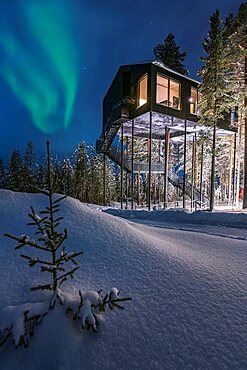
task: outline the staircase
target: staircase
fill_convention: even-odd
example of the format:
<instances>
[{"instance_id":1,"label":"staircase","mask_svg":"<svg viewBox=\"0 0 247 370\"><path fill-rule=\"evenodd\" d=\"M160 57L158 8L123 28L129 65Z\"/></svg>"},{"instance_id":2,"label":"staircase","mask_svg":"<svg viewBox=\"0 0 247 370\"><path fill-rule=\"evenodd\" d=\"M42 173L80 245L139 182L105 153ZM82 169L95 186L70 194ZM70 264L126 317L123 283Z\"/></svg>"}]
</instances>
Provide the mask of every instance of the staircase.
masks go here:
<instances>
[{"instance_id":1,"label":"staircase","mask_svg":"<svg viewBox=\"0 0 247 370\"><path fill-rule=\"evenodd\" d=\"M209 199L206 195L202 194L202 199L200 199L200 192L197 188L193 187L193 198L194 202L202 208L208 208L209 204ZM121 166L121 153L119 149L115 146L111 145L107 153L106 152L107 156L120 166ZM168 180L173 186L178 188L183 191L183 180L175 175L170 173L168 176ZM141 172L148 172L148 163L134 163L134 173ZM159 163L152 163L152 171L160 173L164 173L164 165ZM123 158L123 169L129 173L131 173L131 162ZM187 182L185 186L185 194L191 198L192 192L192 185Z\"/></svg>"},{"instance_id":2,"label":"staircase","mask_svg":"<svg viewBox=\"0 0 247 370\"><path fill-rule=\"evenodd\" d=\"M193 187L193 198L194 202L202 208L208 208L209 206L210 199L204 194L202 192L202 199L200 199L200 192L197 188ZM183 180L175 175L173 174L168 177L169 182L174 186L177 187L183 191ZM192 186L190 183L186 182L185 187L185 194L189 196L191 199L192 191Z\"/></svg>"},{"instance_id":3,"label":"staircase","mask_svg":"<svg viewBox=\"0 0 247 370\"><path fill-rule=\"evenodd\" d=\"M122 124L130 120L130 112L133 105L135 103L133 99L129 97L125 97L118 103L112 107L110 115L105 125L100 137L96 143L96 148L97 152L102 153L106 153L109 149L116 135Z\"/></svg>"}]
</instances>

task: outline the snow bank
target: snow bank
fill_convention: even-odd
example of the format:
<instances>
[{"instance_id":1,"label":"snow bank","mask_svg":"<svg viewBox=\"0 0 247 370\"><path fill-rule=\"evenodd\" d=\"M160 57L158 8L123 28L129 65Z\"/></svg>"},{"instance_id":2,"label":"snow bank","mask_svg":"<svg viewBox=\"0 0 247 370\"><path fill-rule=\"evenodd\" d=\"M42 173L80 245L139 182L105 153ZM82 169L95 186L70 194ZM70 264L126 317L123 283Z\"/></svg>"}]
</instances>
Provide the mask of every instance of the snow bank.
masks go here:
<instances>
[{"instance_id":1,"label":"snow bank","mask_svg":"<svg viewBox=\"0 0 247 370\"><path fill-rule=\"evenodd\" d=\"M141 210L131 210L109 209L103 209L103 212L123 218L127 219L155 221L163 222L195 224L204 225L208 225L223 226L235 228L243 228L247 229L247 213L239 213L230 212L232 213L222 212L213 212L201 211L189 212L188 210L180 209L164 209L152 211Z\"/></svg>"},{"instance_id":2,"label":"snow bank","mask_svg":"<svg viewBox=\"0 0 247 370\"><path fill-rule=\"evenodd\" d=\"M36 329L28 348L16 350L9 344L0 349L0 370L24 370L119 369L184 369L188 368L211 369L243 369L247 367L245 354L247 339L246 330L246 288L247 284L246 269L247 250L246 241L236 240L175 230L153 228L143 225L136 225L124 220L88 207L69 197L63 204L64 226L68 228L67 250L84 251L79 261L81 267L73 280L63 287L67 294L73 294L79 290L100 290L109 291L113 285L120 289L122 296L131 296L133 301L125 304L125 310L121 311L106 312L98 333L83 331L66 318L61 307L51 312ZM29 292L29 288L39 281L36 268L30 269L14 250L13 241L3 237L3 233L25 234L30 235L30 227L25 226L28 221L27 214L32 204L37 211L44 208L45 200L44 196L0 191L0 265L1 271L0 288L1 294L0 313L5 306L23 304L29 301L38 302L45 294Z\"/></svg>"}]
</instances>

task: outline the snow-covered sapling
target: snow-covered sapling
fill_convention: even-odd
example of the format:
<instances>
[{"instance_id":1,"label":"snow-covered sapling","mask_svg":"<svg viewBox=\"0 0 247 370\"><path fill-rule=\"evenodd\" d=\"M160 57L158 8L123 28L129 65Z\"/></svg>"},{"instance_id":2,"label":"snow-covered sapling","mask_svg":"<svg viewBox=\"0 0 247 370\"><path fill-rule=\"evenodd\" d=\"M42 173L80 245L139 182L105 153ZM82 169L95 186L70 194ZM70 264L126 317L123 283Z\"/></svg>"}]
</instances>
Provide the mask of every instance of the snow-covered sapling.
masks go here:
<instances>
[{"instance_id":1,"label":"snow-covered sapling","mask_svg":"<svg viewBox=\"0 0 247 370\"><path fill-rule=\"evenodd\" d=\"M54 193L56 189L57 178L56 175L52 177L51 169L50 150L49 142L47 142L47 189L36 189L41 193L45 195L48 199L48 206L37 214L32 206L29 216L31 220L27 225L36 226L35 239L31 239L28 235L15 236L8 234L4 235L19 242L15 249L18 249L26 247L41 252L44 257L40 257L41 253L37 256L22 254L20 256L28 261L29 266L32 267L38 265L40 266L40 271L50 274L49 280L47 283L38 285L31 288L31 290L50 290L54 292L70 277L73 278L73 275L79 267L76 258L84 252L67 253L65 248L64 243L68 236L66 227L62 232L59 231L60 221L64 218L56 216L60 210L60 202L67 197L65 196L55 198Z\"/></svg>"},{"instance_id":2,"label":"snow-covered sapling","mask_svg":"<svg viewBox=\"0 0 247 370\"><path fill-rule=\"evenodd\" d=\"M118 288L112 288L109 294L103 296L101 292L79 291L79 294L75 297L61 291L60 287L69 277L72 278L75 272L79 267L76 259L83 252L77 252L67 253L64 243L68 237L67 229L60 231L60 221L64 218L57 215L60 210L60 203L67 196L55 196L56 186L57 180L56 176L52 176L50 154L50 149L49 142L47 142L47 184L46 189L36 189L48 198L48 206L37 214L32 206L28 217L32 220L27 224L36 227L34 239L27 235L16 236L9 234L4 235L18 242L16 249L26 248L36 251L36 256L29 254L21 254L20 256L28 261L29 267L40 266L40 271L49 276L48 281L44 284L39 284L31 288L31 290L48 290L52 292L52 295L42 302L28 303L17 306L9 306L5 308L2 317L6 317L0 327L0 345L4 344L8 338L12 338L15 346L22 346L27 347L29 342L29 337L33 335L34 325L40 323L45 315L59 302L64 309L65 313L72 312L72 319L80 321L82 328L98 330L99 320L100 313L105 311L106 305L111 309L118 308L123 309L123 307L118 303L131 300L131 298L120 298Z\"/></svg>"}]
</instances>

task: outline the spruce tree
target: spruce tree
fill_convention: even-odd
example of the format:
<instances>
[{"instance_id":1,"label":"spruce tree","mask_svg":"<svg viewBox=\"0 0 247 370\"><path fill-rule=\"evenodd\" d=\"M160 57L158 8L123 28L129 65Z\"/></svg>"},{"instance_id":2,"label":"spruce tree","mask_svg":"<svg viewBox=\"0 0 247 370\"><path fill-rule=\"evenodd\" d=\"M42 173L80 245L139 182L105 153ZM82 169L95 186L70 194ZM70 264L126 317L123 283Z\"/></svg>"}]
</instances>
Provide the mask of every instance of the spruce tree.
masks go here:
<instances>
[{"instance_id":1,"label":"spruce tree","mask_svg":"<svg viewBox=\"0 0 247 370\"><path fill-rule=\"evenodd\" d=\"M25 150L23 165L23 191L28 192L32 192L34 191L34 187L36 183L35 180L35 176L34 176L37 165L37 161L36 156L34 149L33 142L29 141Z\"/></svg>"},{"instance_id":2,"label":"spruce tree","mask_svg":"<svg viewBox=\"0 0 247 370\"><path fill-rule=\"evenodd\" d=\"M112 310L116 308L121 309L125 308L119 303L132 300L128 297L124 298L119 297L119 290L116 288L112 288L109 294L102 295L102 290L97 292L91 291L82 291L76 296L62 292L60 288L63 283L69 278L73 278L74 273L79 267L77 262L77 258L83 252L77 252L67 253L64 243L68 237L67 228L61 231L60 224L63 217L58 217L61 201L67 196L55 196L55 192L57 184L57 177L52 174L49 142L47 142L47 181L44 189L36 189L48 199L48 205L38 215L32 206L29 216L30 220L28 225L36 227L35 237L33 238L27 235L15 236L11 234L4 235L16 241L17 245L15 249L27 249L28 253L19 255L26 260L31 268L35 266L40 268L40 272L49 277L47 282L33 286L31 290L51 291L51 295L41 302L29 302L16 306L12 306L6 308L10 315L6 322L1 323L0 332L0 347L11 337L16 348L22 346L27 347L29 343L29 339L33 334L34 326L41 323L44 316L59 303L63 308L65 313L70 315L74 321L79 321L80 325L83 329L92 329L97 333L99 324L99 315L108 307ZM32 255L31 251L36 251L36 256Z\"/></svg>"},{"instance_id":3,"label":"spruce tree","mask_svg":"<svg viewBox=\"0 0 247 370\"><path fill-rule=\"evenodd\" d=\"M42 164L37 164L34 174L35 179L35 183L37 187L42 188L45 186L47 179L47 171L46 164L44 163Z\"/></svg>"},{"instance_id":4,"label":"spruce tree","mask_svg":"<svg viewBox=\"0 0 247 370\"><path fill-rule=\"evenodd\" d=\"M183 63L186 57L186 52L180 52L180 47L176 45L175 41L175 37L171 32L165 39L163 44L160 43L153 48L153 52L157 60L160 61L172 69L184 75L188 75L188 72Z\"/></svg>"},{"instance_id":5,"label":"spruce tree","mask_svg":"<svg viewBox=\"0 0 247 370\"><path fill-rule=\"evenodd\" d=\"M1 158L0 161L0 187L1 189L5 189L7 187L8 173L7 169L3 160Z\"/></svg>"},{"instance_id":6,"label":"spruce tree","mask_svg":"<svg viewBox=\"0 0 247 370\"><path fill-rule=\"evenodd\" d=\"M90 185L88 191L88 202L97 204L101 204L102 202L103 190L103 159L101 154L97 154L93 145L90 149L90 151L88 159L88 182Z\"/></svg>"},{"instance_id":7,"label":"spruce tree","mask_svg":"<svg viewBox=\"0 0 247 370\"><path fill-rule=\"evenodd\" d=\"M225 52L228 68L226 75L226 81L231 95L232 103L232 110L238 109L238 120L237 127L240 135L241 128L245 127L244 163L244 185L243 208L247 208L247 71L247 7L247 3L242 3L236 17L230 17L230 22L228 17L225 23L226 47Z\"/></svg>"},{"instance_id":8,"label":"spruce tree","mask_svg":"<svg viewBox=\"0 0 247 370\"><path fill-rule=\"evenodd\" d=\"M67 156L65 156L62 161L60 169L61 178L62 188L62 193L66 195L73 196L74 196L73 181L74 172L70 160Z\"/></svg>"},{"instance_id":9,"label":"spruce tree","mask_svg":"<svg viewBox=\"0 0 247 370\"><path fill-rule=\"evenodd\" d=\"M225 113L229 111L231 105L231 101L225 81L226 65L224 54L224 42L222 24L218 10L216 10L214 14L210 17L210 28L207 39L204 39L203 46L206 56L202 58L204 65L198 74L202 77L202 82L199 88L200 97L199 104L199 110L200 114L199 118L199 122L205 125L213 127L212 161L211 173L210 211L214 209L214 197L215 191L214 187L215 171L216 147L216 127L218 122L222 119L224 119Z\"/></svg>"},{"instance_id":10,"label":"spruce tree","mask_svg":"<svg viewBox=\"0 0 247 370\"><path fill-rule=\"evenodd\" d=\"M9 162L9 170L7 186L9 190L18 191L23 191L24 187L23 161L22 161L19 150L14 150L11 155Z\"/></svg>"},{"instance_id":11,"label":"spruce tree","mask_svg":"<svg viewBox=\"0 0 247 370\"><path fill-rule=\"evenodd\" d=\"M87 181L88 173L88 160L87 145L83 142L78 145L75 151L73 156L74 164L74 176L75 184L74 182L75 190L75 197L81 201L86 202L88 198L88 185Z\"/></svg>"},{"instance_id":12,"label":"spruce tree","mask_svg":"<svg viewBox=\"0 0 247 370\"><path fill-rule=\"evenodd\" d=\"M76 258L83 253L82 252L74 253L66 253L64 243L67 239L67 229L64 229L63 232L59 231L60 221L64 218L56 216L61 207L60 203L66 196L56 198L54 192L56 191L58 178L56 176L52 176L51 165L49 142L47 142L47 181L45 189L37 188L38 191L47 197L48 202L48 206L37 214L33 207L31 207L31 212L29 215L31 222L27 225L35 226L37 230L35 233L37 239L31 239L29 236L23 235L19 237L8 234L4 235L15 240L18 242L16 249L27 247L31 250L33 249L43 253L45 257L34 257L31 255L21 254L21 257L27 260L30 267L36 266L40 266L40 271L46 273L51 276L49 280L46 284L40 284L31 288L31 290L51 290L54 292L66 281L68 277L73 277L74 272L79 268L78 266L66 270L66 266L70 263L73 265L77 265Z\"/></svg>"}]
</instances>

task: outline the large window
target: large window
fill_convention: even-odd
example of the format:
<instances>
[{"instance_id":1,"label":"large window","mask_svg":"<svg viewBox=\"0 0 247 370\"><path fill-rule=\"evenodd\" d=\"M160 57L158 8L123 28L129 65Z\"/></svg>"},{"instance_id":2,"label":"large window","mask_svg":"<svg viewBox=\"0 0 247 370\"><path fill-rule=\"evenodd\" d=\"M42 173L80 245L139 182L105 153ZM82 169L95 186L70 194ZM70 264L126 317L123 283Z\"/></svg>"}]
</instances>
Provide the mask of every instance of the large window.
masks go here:
<instances>
[{"instance_id":1,"label":"large window","mask_svg":"<svg viewBox=\"0 0 247 370\"><path fill-rule=\"evenodd\" d=\"M147 74L141 78L138 82L138 108L146 103L147 103L147 84L148 78Z\"/></svg>"},{"instance_id":2,"label":"large window","mask_svg":"<svg viewBox=\"0 0 247 370\"><path fill-rule=\"evenodd\" d=\"M180 109L180 84L177 82L173 80L170 80L170 84L169 105L170 106L173 108Z\"/></svg>"},{"instance_id":3,"label":"large window","mask_svg":"<svg viewBox=\"0 0 247 370\"><path fill-rule=\"evenodd\" d=\"M156 102L159 104L173 108L177 109L181 109L180 96L180 83L174 80L164 76L157 74L156 95Z\"/></svg>"},{"instance_id":4,"label":"large window","mask_svg":"<svg viewBox=\"0 0 247 370\"><path fill-rule=\"evenodd\" d=\"M197 110L198 98L197 89L193 87L191 87L191 91L190 106L190 113L193 114L197 114Z\"/></svg>"},{"instance_id":5,"label":"large window","mask_svg":"<svg viewBox=\"0 0 247 370\"><path fill-rule=\"evenodd\" d=\"M163 77L159 75L157 75L157 79L156 98L156 102L163 105L168 106L168 78Z\"/></svg>"}]
</instances>

